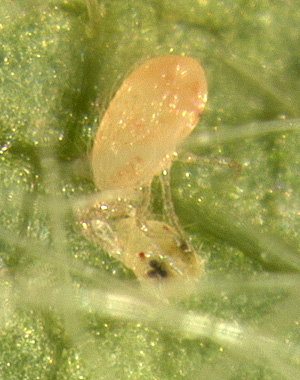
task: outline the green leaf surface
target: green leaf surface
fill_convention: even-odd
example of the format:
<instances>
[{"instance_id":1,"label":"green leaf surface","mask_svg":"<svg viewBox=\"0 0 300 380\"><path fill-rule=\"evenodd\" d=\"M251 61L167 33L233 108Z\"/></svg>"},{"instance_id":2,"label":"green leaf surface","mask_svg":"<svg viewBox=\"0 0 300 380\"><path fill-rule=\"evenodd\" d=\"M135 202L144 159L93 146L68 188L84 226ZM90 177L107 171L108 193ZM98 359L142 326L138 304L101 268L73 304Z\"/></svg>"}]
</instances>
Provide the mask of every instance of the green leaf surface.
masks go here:
<instances>
[{"instance_id":1,"label":"green leaf surface","mask_svg":"<svg viewBox=\"0 0 300 380\"><path fill-rule=\"evenodd\" d=\"M294 380L300 378L299 301L300 242L299 151L300 54L299 49L300 7L293 1L259 1L133 0L95 1L63 0L59 1L3 0L0 5L0 279L0 378L4 380L80 380L145 380L193 379L218 380ZM205 264L204 272L194 293L184 298L165 301L143 291L133 273L84 236L78 225L77 207L96 193L92 180L74 174L73 161L89 153L98 123L114 93L132 70L147 58L169 54L185 54L199 61L206 72L209 90L209 100L201 121L185 144L171 171L172 198L180 223Z\"/></svg>"}]
</instances>

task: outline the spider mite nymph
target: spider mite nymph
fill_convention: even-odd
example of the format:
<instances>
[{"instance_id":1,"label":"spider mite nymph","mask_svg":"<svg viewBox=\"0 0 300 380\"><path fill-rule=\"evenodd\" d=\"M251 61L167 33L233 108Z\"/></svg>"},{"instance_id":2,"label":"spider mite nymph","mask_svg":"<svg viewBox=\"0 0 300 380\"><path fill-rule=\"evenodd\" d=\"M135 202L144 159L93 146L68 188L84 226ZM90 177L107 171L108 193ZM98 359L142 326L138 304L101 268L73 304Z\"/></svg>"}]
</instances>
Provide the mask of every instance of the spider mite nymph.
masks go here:
<instances>
[{"instance_id":1,"label":"spider mite nymph","mask_svg":"<svg viewBox=\"0 0 300 380\"><path fill-rule=\"evenodd\" d=\"M171 198L165 208L167 222L159 220L147 209L151 183L154 176L161 174L163 170L168 170L176 153L176 147L189 135L196 125L207 101L207 86L204 72L199 63L193 59L183 56L166 55L148 60L131 73L121 86L111 101L96 133L90 159L94 182L101 192L99 202L88 209L81 211L80 222L88 238L105 248L112 256L117 258L133 271L144 287L154 288L161 294L168 295L179 290L184 292L194 284L202 270L202 264L196 253L186 240L170 204Z\"/></svg>"}]
</instances>

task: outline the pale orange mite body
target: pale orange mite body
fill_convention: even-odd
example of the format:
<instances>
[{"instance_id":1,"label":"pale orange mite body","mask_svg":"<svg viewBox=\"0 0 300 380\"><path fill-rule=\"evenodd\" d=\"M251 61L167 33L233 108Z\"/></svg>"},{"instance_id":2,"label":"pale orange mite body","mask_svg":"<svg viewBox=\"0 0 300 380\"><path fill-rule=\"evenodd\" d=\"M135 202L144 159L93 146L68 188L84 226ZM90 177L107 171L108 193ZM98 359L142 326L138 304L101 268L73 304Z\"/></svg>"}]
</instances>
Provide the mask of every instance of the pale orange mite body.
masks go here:
<instances>
[{"instance_id":1,"label":"pale orange mite body","mask_svg":"<svg viewBox=\"0 0 300 380\"><path fill-rule=\"evenodd\" d=\"M177 148L191 132L196 125L207 101L207 85L202 67L194 59L182 56L167 55L148 60L131 73L125 80L110 103L97 131L91 156L91 165L94 181L99 190L112 191L116 199L101 199L98 204L81 214L81 223L88 237L108 250L111 255L117 258L133 271L144 286L153 289L161 295L168 296L174 294L184 293L194 285L202 270L202 263L197 254L184 238L176 219L172 225L156 219L150 212L139 211L136 201L125 197L128 191L136 190L137 197L144 193L137 189L149 187L154 176L169 168ZM172 213L167 219L172 220L177 217Z\"/></svg>"},{"instance_id":2,"label":"pale orange mite body","mask_svg":"<svg viewBox=\"0 0 300 380\"><path fill-rule=\"evenodd\" d=\"M91 158L94 181L99 189L128 188L135 188L141 185L149 185L154 175L160 174L162 170L169 167L177 146L187 137L196 125L205 106L207 95L207 86L203 70L197 61L189 57L168 55L149 60L132 72L122 85L111 102L101 122L95 137Z\"/></svg>"}]
</instances>

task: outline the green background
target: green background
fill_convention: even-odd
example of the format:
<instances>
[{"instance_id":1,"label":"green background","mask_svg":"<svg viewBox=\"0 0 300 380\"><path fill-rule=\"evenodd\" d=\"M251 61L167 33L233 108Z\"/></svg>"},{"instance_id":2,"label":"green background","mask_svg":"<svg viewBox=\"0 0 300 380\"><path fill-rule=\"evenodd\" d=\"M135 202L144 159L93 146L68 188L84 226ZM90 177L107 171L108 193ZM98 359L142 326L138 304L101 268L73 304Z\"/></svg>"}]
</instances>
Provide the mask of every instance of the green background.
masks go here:
<instances>
[{"instance_id":1,"label":"green background","mask_svg":"<svg viewBox=\"0 0 300 380\"><path fill-rule=\"evenodd\" d=\"M0 380L53 379L133 379L162 380L175 379L294 380L300 377L299 308L299 228L300 221L299 172L300 24L300 8L295 1L116 0L99 1L98 8L89 19L85 1L60 1L2 0L0 6L0 270ZM131 272L82 235L76 221L76 206L95 191L93 182L75 175L71 163L89 152L99 120L111 98L133 67L148 58L169 53L186 54L201 62L208 78L209 100L201 121L182 149L197 155L197 163L175 162L171 171L173 201L181 224L205 263L205 270L195 293L184 299L162 302L142 292ZM200 317L205 316L206 324L201 326ZM154 183L154 197L159 198Z\"/></svg>"}]
</instances>

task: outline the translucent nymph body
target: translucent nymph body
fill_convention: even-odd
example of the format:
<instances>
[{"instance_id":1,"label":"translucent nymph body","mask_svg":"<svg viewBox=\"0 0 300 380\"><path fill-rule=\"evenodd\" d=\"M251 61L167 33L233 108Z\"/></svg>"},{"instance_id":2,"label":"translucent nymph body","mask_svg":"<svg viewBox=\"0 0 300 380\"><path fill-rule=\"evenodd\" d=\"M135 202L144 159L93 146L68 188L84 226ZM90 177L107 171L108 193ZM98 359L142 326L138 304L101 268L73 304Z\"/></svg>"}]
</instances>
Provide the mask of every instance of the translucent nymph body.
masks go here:
<instances>
[{"instance_id":1,"label":"translucent nymph body","mask_svg":"<svg viewBox=\"0 0 300 380\"><path fill-rule=\"evenodd\" d=\"M120 260L135 273L144 286L155 288L160 294L169 295L180 290L184 292L194 284L200 273L202 266L197 254L185 239L174 213L170 207L171 199L167 199L169 206L165 212L167 223L157 218L144 206L148 204L146 197L150 197L150 185L154 176L169 168L178 146L190 133L196 125L205 106L207 95L207 86L203 70L197 61L189 57L168 55L149 60L133 71L123 83L110 103L97 131L91 156L91 166L95 185L105 194L112 193L107 199L100 199L98 203L82 214L81 223L88 237L108 250L110 254ZM129 193L135 193L135 197L128 197Z\"/></svg>"}]
</instances>

